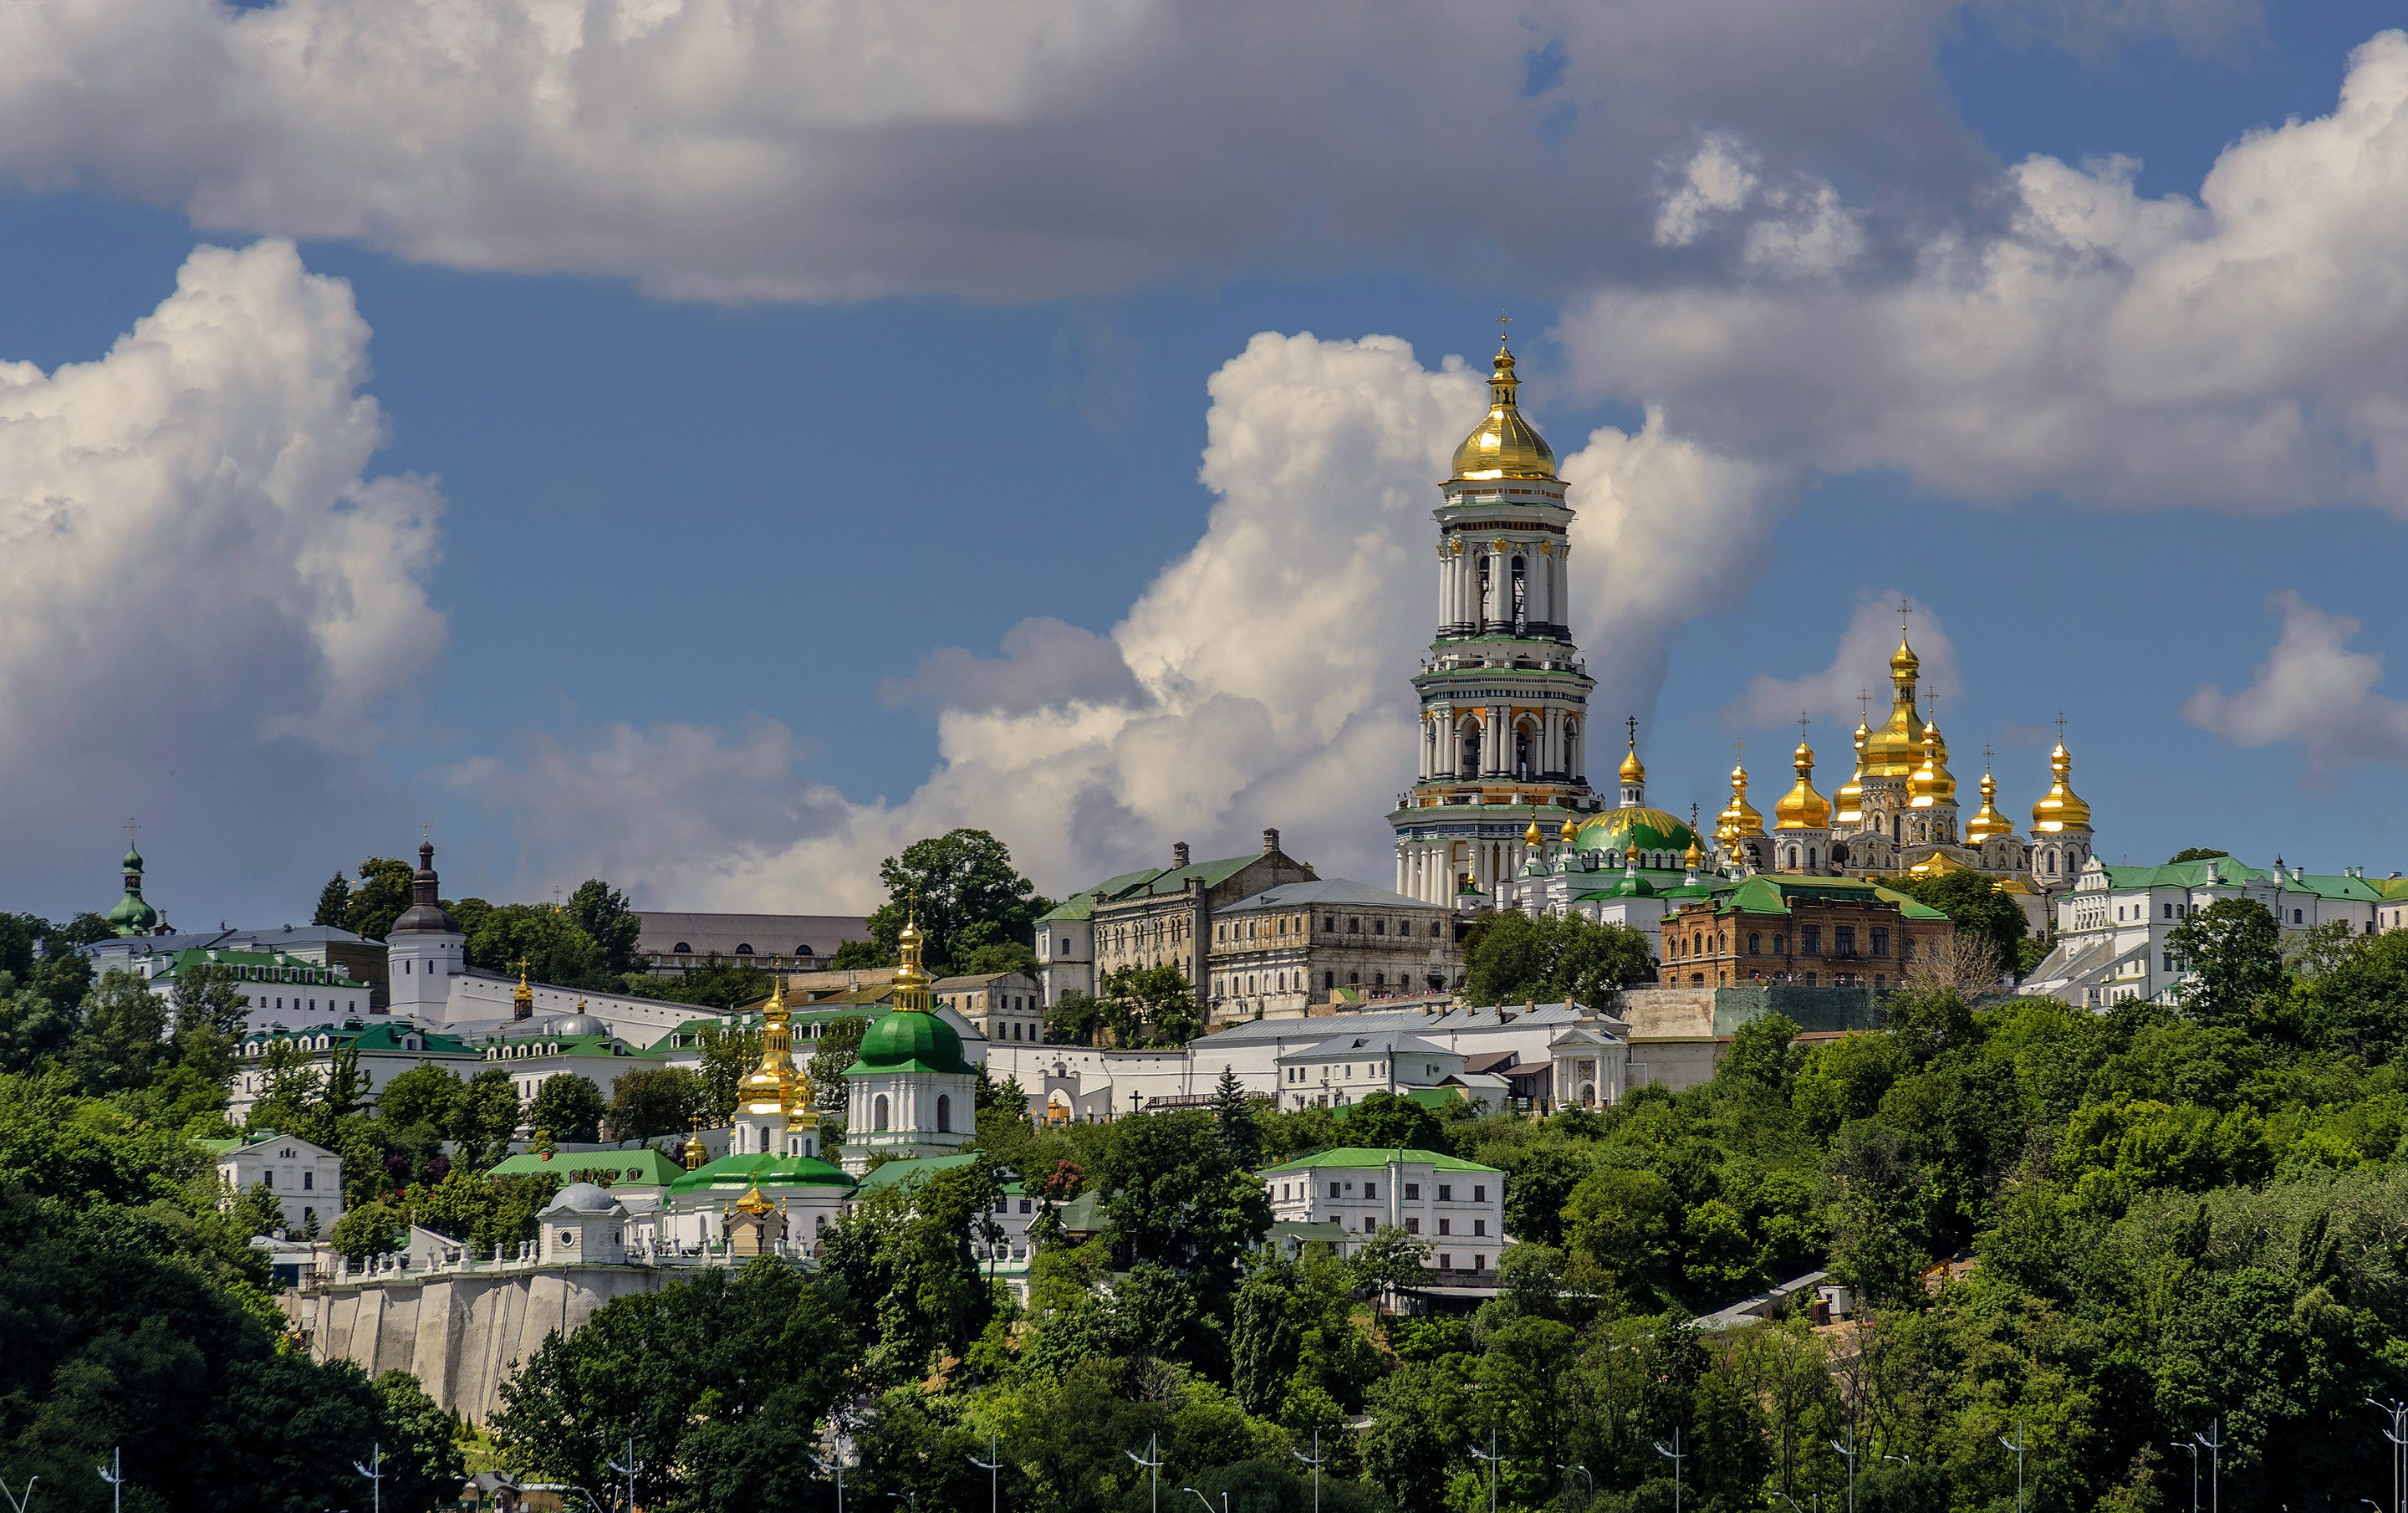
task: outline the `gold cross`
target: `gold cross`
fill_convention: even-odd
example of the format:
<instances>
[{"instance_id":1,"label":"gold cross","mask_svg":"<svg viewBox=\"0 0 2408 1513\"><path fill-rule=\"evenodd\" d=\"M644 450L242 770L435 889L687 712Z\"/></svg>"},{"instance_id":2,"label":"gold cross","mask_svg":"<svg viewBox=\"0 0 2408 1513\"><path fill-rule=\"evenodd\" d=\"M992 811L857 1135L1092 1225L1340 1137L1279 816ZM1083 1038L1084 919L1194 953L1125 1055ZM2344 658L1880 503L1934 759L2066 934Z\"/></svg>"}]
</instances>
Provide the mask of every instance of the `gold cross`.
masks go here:
<instances>
[{"instance_id":1,"label":"gold cross","mask_svg":"<svg viewBox=\"0 0 2408 1513\"><path fill-rule=\"evenodd\" d=\"M1501 307L1498 320L1500 326L1500 350L1506 346L1510 334L1510 325L1512 318Z\"/></svg>"},{"instance_id":2,"label":"gold cross","mask_svg":"<svg viewBox=\"0 0 2408 1513\"><path fill-rule=\"evenodd\" d=\"M1905 634L1912 611L1912 599L1902 596L1899 608L1901 618L1901 631L1902 639Z\"/></svg>"}]
</instances>

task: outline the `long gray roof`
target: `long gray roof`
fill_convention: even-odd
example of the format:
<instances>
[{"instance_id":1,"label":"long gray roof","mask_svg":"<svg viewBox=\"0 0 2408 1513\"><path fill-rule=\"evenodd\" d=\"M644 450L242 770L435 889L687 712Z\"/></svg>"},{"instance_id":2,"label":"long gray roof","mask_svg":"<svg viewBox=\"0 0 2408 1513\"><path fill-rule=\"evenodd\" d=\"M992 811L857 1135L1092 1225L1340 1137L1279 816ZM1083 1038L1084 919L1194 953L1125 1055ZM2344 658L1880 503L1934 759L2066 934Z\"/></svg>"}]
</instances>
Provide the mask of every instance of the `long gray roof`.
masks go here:
<instances>
[{"instance_id":1,"label":"long gray roof","mask_svg":"<svg viewBox=\"0 0 2408 1513\"><path fill-rule=\"evenodd\" d=\"M638 911L640 952L669 954L682 942L693 954L734 958L740 944L755 956L831 955L845 941L870 939L867 916Z\"/></svg>"},{"instance_id":2,"label":"long gray roof","mask_svg":"<svg viewBox=\"0 0 2408 1513\"><path fill-rule=\"evenodd\" d=\"M1559 1002L1534 1006L1506 1005L1501 1012L1512 1018L1501 1020L1498 1007L1455 1007L1434 1015L1416 1010L1364 1011L1302 1018L1249 1020L1214 1031L1190 1044L1200 1046L1250 1045L1393 1030L1420 1034L1489 1029L1542 1026L1563 1027L1583 1021L1579 1006ZM1599 1015L1595 1022L1612 1026L1619 1022Z\"/></svg>"},{"instance_id":3,"label":"long gray roof","mask_svg":"<svg viewBox=\"0 0 2408 1513\"><path fill-rule=\"evenodd\" d=\"M1273 908L1332 905L1393 908L1403 907L1437 913L1451 913L1446 905L1434 904L1360 882L1345 879L1328 879L1276 886L1224 907L1219 914Z\"/></svg>"},{"instance_id":4,"label":"long gray roof","mask_svg":"<svg viewBox=\"0 0 2408 1513\"><path fill-rule=\"evenodd\" d=\"M1452 1053L1419 1036L1401 1030L1384 1030L1363 1033L1342 1034L1301 1050L1289 1052L1290 1056L1312 1059L1354 1054L1374 1057L1398 1055L1448 1055Z\"/></svg>"}]
</instances>

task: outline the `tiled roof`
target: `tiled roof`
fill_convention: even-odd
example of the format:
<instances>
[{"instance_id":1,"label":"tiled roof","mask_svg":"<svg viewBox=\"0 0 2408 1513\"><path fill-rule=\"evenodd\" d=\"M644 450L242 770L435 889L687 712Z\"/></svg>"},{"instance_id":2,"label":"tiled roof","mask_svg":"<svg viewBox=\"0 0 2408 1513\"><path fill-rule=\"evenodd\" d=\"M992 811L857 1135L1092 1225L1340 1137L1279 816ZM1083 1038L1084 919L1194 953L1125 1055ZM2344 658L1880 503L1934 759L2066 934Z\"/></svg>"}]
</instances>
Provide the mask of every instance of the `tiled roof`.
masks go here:
<instances>
[{"instance_id":1,"label":"tiled roof","mask_svg":"<svg viewBox=\"0 0 2408 1513\"><path fill-rule=\"evenodd\" d=\"M559 1175L564 1183L591 1179L595 1173L608 1173L622 1184L666 1187L684 1174L683 1169L655 1149L646 1148L579 1152L555 1152L548 1159L536 1151L512 1155L492 1167L487 1175L507 1176L550 1174Z\"/></svg>"},{"instance_id":2,"label":"tiled roof","mask_svg":"<svg viewBox=\"0 0 2408 1513\"><path fill-rule=\"evenodd\" d=\"M1442 1171L1459 1171L1502 1176L1502 1171L1449 1155L1412 1147L1335 1147L1262 1170L1258 1176L1317 1169L1377 1169L1393 1162L1426 1164Z\"/></svg>"}]
</instances>

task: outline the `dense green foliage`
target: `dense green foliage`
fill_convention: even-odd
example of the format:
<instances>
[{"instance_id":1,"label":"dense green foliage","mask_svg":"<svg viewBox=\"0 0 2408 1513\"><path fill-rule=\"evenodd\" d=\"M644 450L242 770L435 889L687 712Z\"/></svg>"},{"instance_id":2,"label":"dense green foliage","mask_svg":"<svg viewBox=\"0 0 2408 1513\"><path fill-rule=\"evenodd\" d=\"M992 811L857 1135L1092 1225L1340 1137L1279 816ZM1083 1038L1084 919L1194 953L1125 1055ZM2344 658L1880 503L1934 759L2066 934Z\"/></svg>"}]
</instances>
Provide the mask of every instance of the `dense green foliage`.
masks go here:
<instances>
[{"instance_id":1,"label":"dense green foliage","mask_svg":"<svg viewBox=\"0 0 2408 1513\"><path fill-rule=\"evenodd\" d=\"M315 1365L290 1343L260 1255L247 1246L257 1216L222 1212L211 1164L179 1127L152 1121L179 1102L130 1080L122 1060L104 1097L79 1090L79 1074L56 1060L37 1072L14 1061L0 1071L0 1477L15 1487L38 1475L40 1508L97 1513L110 1498L92 1469L122 1449L126 1508L141 1513L215 1508L306 1513L353 1501L366 1486L351 1468L380 1444L386 1455L385 1506L410 1513L452 1496L461 1472L449 1421L406 1375L370 1381L348 1364ZM189 1066L172 1053L150 1064L166 1081Z\"/></svg>"},{"instance_id":2,"label":"dense green foliage","mask_svg":"<svg viewBox=\"0 0 2408 1513\"><path fill-rule=\"evenodd\" d=\"M1960 937L1981 941L2003 973L2020 972L2030 924L2021 906L1989 877L1974 872L1948 872L1926 878L1906 874L1883 879L1884 886L1947 915Z\"/></svg>"},{"instance_id":3,"label":"dense green foliage","mask_svg":"<svg viewBox=\"0 0 2408 1513\"><path fill-rule=\"evenodd\" d=\"M1653 980L1647 937L1623 925L1597 923L1577 915L1533 917L1515 910L1484 915L1466 930L1463 945L1467 971L1461 997L1469 1003L1494 1004L1530 1001L1571 1001L1593 1006L1611 1006L1622 988Z\"/></svg>"},{"instance_id":4,"label":"dense green foliage","mask_svg":"<svg viewBox=\"0 0 2408 1513\"><path fill-rule=\"evenodd\" d=\"M839 950L838 966L894 964L901 931L913 917L924 938L924 960L938 974L973 971L1019 970L1033 963L1033 950L1026 958L1012 953L980 955L988 947L1011 944L1031 947L1034 921L1054 907L1014 866L1005 844L984 829L956 829L944 835L916 841L880 864L880 875L890 898L869 916L870 949Z\"/></svg>"}]
</instances>

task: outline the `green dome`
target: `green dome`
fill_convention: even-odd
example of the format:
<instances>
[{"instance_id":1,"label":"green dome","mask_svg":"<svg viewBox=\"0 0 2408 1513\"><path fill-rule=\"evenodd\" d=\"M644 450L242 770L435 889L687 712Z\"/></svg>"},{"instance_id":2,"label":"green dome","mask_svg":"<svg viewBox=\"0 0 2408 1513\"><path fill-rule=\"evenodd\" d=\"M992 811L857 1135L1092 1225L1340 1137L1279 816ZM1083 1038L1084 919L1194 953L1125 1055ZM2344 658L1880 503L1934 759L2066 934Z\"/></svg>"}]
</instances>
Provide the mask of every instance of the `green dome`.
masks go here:
<instances>
[{"instance_id":1,"label":"green dome","mask_svg":"<svg viewBox=\"0 0 2408 1513\"><path fill-rule=\"evenodd\" d=\"M937 1013L897 1009L879 1017L863 1035L857 1059L847 1074L883 1071L920 1071L969 1074L973 1070L963 1060L959 1034Z\"/></svg>"},{"instance_id":2,"label":"green dome","mask_svg":"<svg viewBox=\"0 0 2408 1513\"><path fill-rule=\"evenodd\" d=\"M1606 810L1580 823L1572 845L1583 852L1629 851L1669 854L1665 866L1679 867L1682 855L1698 839L1688 823L1666 812L1649 807L1636 806Z\"/></svg>"},{"instance_id":3,"label":"green dome","mask_svg":"<svg viewBox=\"0 0 2408 1513\"><path fill-rule=\"evenodd\" d=\"M116 932L122 936L148 933L155 928L159 920L158 911L142 898L140 891L144 862L137 850L130 848L122 864L126 891L106 917Z\"/></svg>"}]
</instances>

